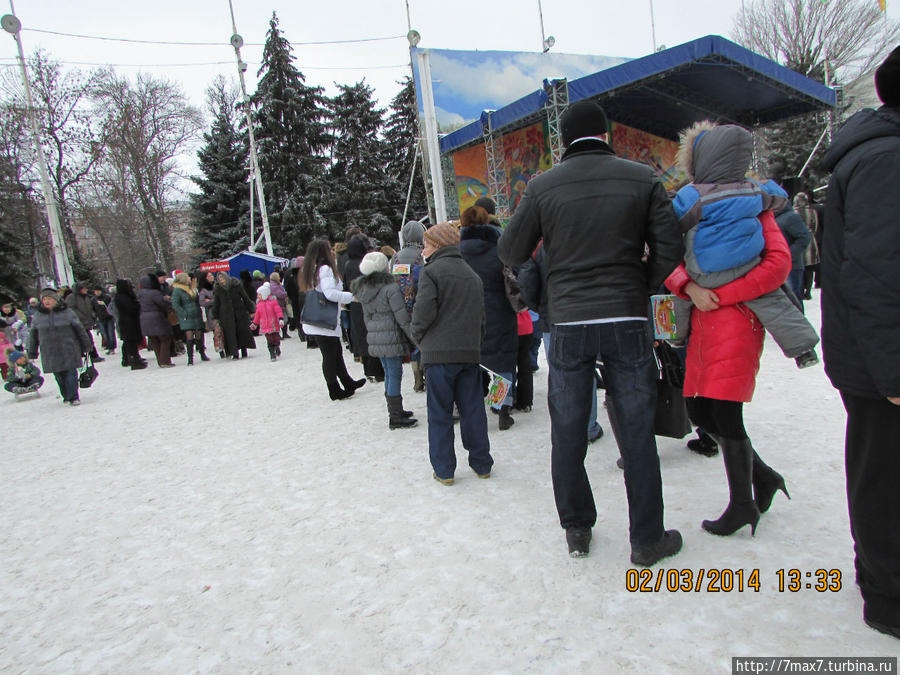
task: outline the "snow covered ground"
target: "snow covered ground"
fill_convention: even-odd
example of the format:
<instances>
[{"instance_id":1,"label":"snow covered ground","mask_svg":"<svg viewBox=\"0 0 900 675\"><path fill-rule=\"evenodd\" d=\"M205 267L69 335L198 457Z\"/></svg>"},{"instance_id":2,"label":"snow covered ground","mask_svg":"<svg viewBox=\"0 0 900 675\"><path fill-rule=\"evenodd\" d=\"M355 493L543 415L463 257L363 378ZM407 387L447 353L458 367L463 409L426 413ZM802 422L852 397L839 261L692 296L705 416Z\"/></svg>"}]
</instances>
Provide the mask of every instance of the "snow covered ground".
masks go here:
<instances>
[{"instance_id":1,"label":"snow covered ground","mask_svg":"<svg viewBox=\"0 0 900 675\"><path fill-rule=\"evenodd\" d=\"M546 365L536 375L536 409L501 434L489 415L494 471L490 480L479 480L468 468L458 440L457 484L448 488L433 481L427 455L424 394L414 394L408 369L403 384L405 400L421 420L418 429L388 432L382 386L368 384L348 401L330 402L321 378L319 354L292 338L278 363L270 363L262 345L244 362L214 361L168 370L125 371L114 357L99 365L101 376L78 408L63 407L51 377L38 400L0 399L4 443L0 458L0 670L7 672L307 672L312 673L405 672L730 672L732 656L762 655L897 656L900 642L872 631L861 621L861 601L854 583L843 474L843 407L820 366L800 372L767 341L755 401L746 407L747 428L761 456L786 476L792 502L779 495L752 539L748 528L727 539L700 530L701 519L718 516L728 500L722 460L694 455L678 440L658 438L664 480L667 526L682 530L684 550L657 568L759 570L760 592L666 592L633 593L625 589L629 552L623 482L611 433L589 448L588 464L599 512L590 558L571 560L555 514L549 472L549 422L546 410ZM776 569L840 569L840 592L778 592ZM818 295L808 311L818 322Z\"/></svg>"}]
</instances>

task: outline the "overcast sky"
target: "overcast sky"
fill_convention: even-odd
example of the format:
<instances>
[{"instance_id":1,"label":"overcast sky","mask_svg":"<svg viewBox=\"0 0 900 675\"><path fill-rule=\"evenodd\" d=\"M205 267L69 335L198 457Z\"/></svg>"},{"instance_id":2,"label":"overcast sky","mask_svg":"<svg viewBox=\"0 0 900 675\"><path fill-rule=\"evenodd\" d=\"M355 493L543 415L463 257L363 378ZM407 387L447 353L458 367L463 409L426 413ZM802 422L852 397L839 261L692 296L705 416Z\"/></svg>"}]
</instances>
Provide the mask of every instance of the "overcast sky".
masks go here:
<instances>
[{"instance_id":1,"label":"overcast sky","mask_svg":"<svg viewBox=\"0 0 900 675\"><path fill-rule=\"evenodd\" d=\"M63 63L114 64L119 72L135 74L139 68L122 64L140 64L142 69L177 80L197 107L203 105L205 89L217 73L235 76L234 53L228 43L232 28L227 0L12 0L25 30L22 34L26 54L41 46ZM398 89L396 82L409 72L407 4L404 0L316 0L233 0L237 29L247 44L241 54L250 65L247 72L249 92L253 92L265 35L273 10L277 13L283 33L293 45L298 66L310 84L321 84L332 94L335 82L351 84L364 78L375 90L382 106L386 106ZM537 0L408 0L410 25L421 33L421 48L540 51L541 33ZM544 32L555 37L554 51L576 54L594 54L635 58L652 52L650 0L542 0ZM654 0L656 45L673 46L710 33L730 37L733 19L741 5L741 0ZM28 29L142 40L184 42L219 42L214 46L148 45L57 36ZM0 64L14 64L15 43L9 36L0 35ZM304 45L300 43L392 37L394 39L330 45ZM898 19L900 0L888 0L888 16ZM9 12L9 0L0 0L0 13ZM209 65L173 65L221 63Z\"/></svg>"}]
</instances>

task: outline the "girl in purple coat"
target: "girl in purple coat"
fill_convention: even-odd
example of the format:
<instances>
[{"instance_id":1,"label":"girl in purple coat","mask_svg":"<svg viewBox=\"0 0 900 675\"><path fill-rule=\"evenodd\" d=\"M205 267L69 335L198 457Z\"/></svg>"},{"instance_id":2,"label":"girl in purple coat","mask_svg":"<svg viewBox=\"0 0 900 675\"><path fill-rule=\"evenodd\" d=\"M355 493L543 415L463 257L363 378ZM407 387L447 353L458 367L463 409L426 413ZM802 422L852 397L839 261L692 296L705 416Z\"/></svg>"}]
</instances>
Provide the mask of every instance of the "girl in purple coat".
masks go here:
<instances>
[{"instance_id":1,"label":"girl in purple coat","mask_svg":"<svg viewBox=\"0 0 900 675\"><path fill-rule=\"evenodd\" d=\"M288 300L288 294L281 282L281 275L277 272L272 272L269 277L269 284L271 296L276 300L281 309L282 313L286 318L289 317ZM281 337L284 339L290 338L288 327L285 322L281 329Z\"/></svg>"},{"instance_id":2,"label":"girl in purple coat","mask_svg":"<svg viewBox=\"0 0 900 675\"><path fill-rule=\"evenodd\" d=\"M256 308L251 325L251 329L259 328L260 333L265 336L271 361L275 361L277 357L281 355L279 330L285 326L284 314L277 300L271 293L270 285L267 281L258 289Z\"/></svg>"}]
</instances>

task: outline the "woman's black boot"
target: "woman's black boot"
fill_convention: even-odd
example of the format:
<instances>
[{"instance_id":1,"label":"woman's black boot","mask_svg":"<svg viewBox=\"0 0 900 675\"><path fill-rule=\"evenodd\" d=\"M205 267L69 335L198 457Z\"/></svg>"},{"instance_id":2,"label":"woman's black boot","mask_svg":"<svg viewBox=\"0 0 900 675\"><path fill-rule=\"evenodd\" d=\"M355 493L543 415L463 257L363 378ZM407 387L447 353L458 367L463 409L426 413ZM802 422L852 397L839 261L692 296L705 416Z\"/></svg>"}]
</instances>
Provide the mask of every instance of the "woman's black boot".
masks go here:
<instances>
[{"instance_id":1,"label":"woman's black boot","mask_svg":"<svg viewBox=\"0 0 900 675\"><path fill-rule=\"evenodd\" d=\"M775 494L780 490L790 499L783 476L763 462L754 449L752 459L752 482L755 502L760 513L765 513L770 507Z\"/></svg>"},{"instance_id":2,"label":"woman's black boot","mask_svg":"<svg viewBox=\"0 0 900 675\"><path fill-rule=\"evenodd\" d=\"M710 533L722 536L731 535L746 525L751 525L751 534L754 534L761 513L753 499L753 492L751 479L753 467L753 450L749 439L731 439L719 437L730 493L729 503L724 513L716 520L703 520L702 527Z\"/></svg>"}]
</instances>

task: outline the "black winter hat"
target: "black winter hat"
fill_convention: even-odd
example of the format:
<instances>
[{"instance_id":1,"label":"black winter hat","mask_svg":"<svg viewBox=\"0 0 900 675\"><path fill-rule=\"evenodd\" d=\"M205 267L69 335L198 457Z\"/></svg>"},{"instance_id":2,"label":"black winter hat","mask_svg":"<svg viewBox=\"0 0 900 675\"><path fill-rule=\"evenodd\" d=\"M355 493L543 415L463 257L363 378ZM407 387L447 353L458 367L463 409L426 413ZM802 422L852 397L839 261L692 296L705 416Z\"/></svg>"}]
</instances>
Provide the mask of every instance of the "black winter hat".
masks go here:
<instances>
[{"instance_id":1,"label":"black winter hat","mask_svg":"<svg viewBox=\"0 0 900 675\"><path fill-rule=\"evenodd\" d=\"M876 90L881 101L886 105L890 107L896 107L900 106L900 45L891 52L891 53L878 69L875 71L875 82Z\"/></svg>"},{"instance_id":2,"label":"black winter hat","mask_svg":"<svg viewBox=\"0 0 900 675\"><path fill-rule=\"evenodd\" d=\"M570 106L563 114L560 122L563 145L568 147L574 140L585 137L598 136L608 133L609 124L603 108L595 101L586 99L577 102Z\"/></svg>"},{"instance_id":3,"label":"black winter hat","mask_svg":"<svg viewBox=\"0 0 900 675\"><path fill-rule=\"evenodd\" d=\"M496 204L490 197L484 196L475 201L474 205L485 209L486 212L490 215L496 215Z\"/></svg>"}]
</instances>

